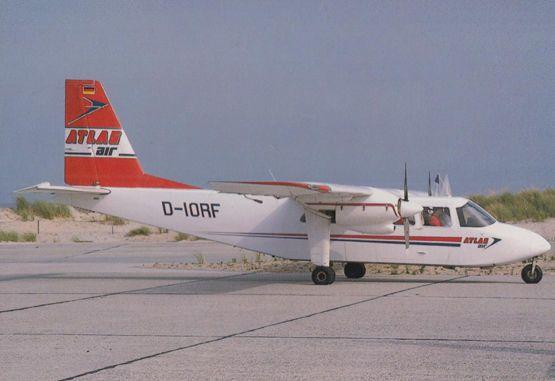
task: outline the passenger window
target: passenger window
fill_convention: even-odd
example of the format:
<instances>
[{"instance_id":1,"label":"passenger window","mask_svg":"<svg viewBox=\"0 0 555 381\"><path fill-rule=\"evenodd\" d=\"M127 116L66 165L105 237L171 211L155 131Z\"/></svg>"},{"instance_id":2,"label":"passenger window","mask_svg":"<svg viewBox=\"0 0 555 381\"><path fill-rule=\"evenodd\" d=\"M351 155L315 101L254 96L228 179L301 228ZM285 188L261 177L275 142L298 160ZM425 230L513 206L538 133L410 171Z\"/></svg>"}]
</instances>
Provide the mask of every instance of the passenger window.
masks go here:
<instances>
[{"instance_id":1,"label":"passenger window","mask_svg":"<svg viewBox=\"0 0 555 381\"><path fill-rule=\"evenodd\" d=\"M424 226L429 226L448 227L452 225L451 219L450 212L448 207L423 207L423 216Z\"/></svg>"}]
</instances>

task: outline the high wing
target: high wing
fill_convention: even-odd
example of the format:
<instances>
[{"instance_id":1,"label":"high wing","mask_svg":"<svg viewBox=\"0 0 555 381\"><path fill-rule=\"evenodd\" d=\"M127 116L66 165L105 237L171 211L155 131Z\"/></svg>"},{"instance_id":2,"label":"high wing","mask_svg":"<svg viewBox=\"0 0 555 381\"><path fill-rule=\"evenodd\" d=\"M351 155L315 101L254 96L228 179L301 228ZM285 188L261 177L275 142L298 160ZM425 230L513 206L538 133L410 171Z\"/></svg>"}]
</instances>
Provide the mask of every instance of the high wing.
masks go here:
<instances>
[{"instance_id":1,"label":"high wing","mask_svg":"<svg viewBox=\"0 0 555 381\"><path fill-rule=\"evenodd\" d=\"M326 284L333 282L329 268L330 258L331 217L318 210L318 206L324 203L334 203L349 201L355 198L366 198L372 194L372 188L368 187L350 186L331 184L303 182L262 181L228 182L210 182L210 186L217 191L236 194L258 196L272 196L278 198L290 198L301 204L305 211L308 244L311 260L324 275L320 274L317 280L313 272L313 279L315 283L320 281ZM320 278L325 280L318 280Z\"/></svg>"},{"instance_id":2,"label":"high wing","mask_svg":"<svg viewBox=\"0 0 555 381\"><path fill-rule=\"evenodd\" d=\"M232 182L226 181L218 181L208 183L213 189L221 192L247 195L270 196L278 198L288 197L302 203L312 202L341 201L350 200L357 197L366 197L372 195L372 188L368 187L308 182L257 181Z\"/></svg>"},{"instance_id":3,"label":"high wing","mask_svg":"<svg viewBox=\"0 0 555 381\"><path fill-rule=\"evenodd\" d=\"M64 186L54 186L47 182L45 182L29 187L25 188L15 191L15 193L38 193L61 194L80 194L101 195L105 195L110 194L110 190L102 188L96 187L86 187Z\"/></svg>"}]
</instances>

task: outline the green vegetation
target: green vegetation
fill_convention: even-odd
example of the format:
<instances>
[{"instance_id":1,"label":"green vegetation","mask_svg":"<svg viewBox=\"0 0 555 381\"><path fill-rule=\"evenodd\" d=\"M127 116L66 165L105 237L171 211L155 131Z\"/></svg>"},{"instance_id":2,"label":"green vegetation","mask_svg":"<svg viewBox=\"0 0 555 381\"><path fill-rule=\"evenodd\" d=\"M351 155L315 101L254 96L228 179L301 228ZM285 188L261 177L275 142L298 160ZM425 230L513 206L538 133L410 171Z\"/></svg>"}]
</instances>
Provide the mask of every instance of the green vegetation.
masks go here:
<instances>
[{"instance_id":1,"label":"green vegetation","mask_svg":"<svg viewBox=\"0 0 555 381\"><path fill-rule=\"evenodd\" d=\"M23 197L17 197L16 204L15 213L22 217L24 221L33 220L35 216L50 220L56 218L68 218L72 216L68 206L44 201L29 202Z\"/></svg>"},{"instance_id":2,"label":"green vegetation","mask_svg":"<svg viewBox=\"0 0 555 381\"><path fill-rule=\"evenodd\" d=\"M196 259L198 265L203 265L205 263L205 259L203 254L201 253L195 253L194 255Z\"/></svg>"},{"instance_id":3,"label":"green vegetation","mask_svg":"<svg viewBox=\"0 0 555 381\"><path fill-rule=\"evenodd\" d=\"M399 266L398 264L394 264L390 265L391 270L390 273L392 275L397 275L399 274L398 270Z\"/></svg>"},{"instance_id":4,"label":"green vegetation","mask_svg":"<svg viewBox=\"0 0 555 381\"><path fill-rule=\"evenodd\" d=\"M34 233L29 232L21 234L21 235L14 231L0 231L0 242L35 242L36 240L36 234Z\"/></svg>"},{"instance_id":5,"label":"green vegetation","mask_svg":"<svg viewBox=\"0 0 555 381\"><path fill-rule=\"evenodd\" d=\"M128 237L139 236L137 235L147 236L151 234L150 228L142 226L144 227L142 227L130 230L126 235Z\"/></svg>"},{"instance_id":6,"label":"green vegetation","mask_svg":"<svg viewBox=\"0 0 555 381\"><path fill-rule=\"evenodd\" d=\"M175 241L196 241L198 238L195 236L180 232L179 231L175 238Z\"/></svg>"},{"instance_id":7,"label":"green vegetation","mask_svg":"<svg viewBox=\"0 0 555 381\"><path fill-rule=\"evenodd\" d=\"M538 190L527 190L516 193L511 193L507 192L499 194L495 194L486 196L482 195L473 195L469 197L493 215L498 220L504 222L509 221L513 222L525 220L541 221L551 217L555 217L555 188L549 188L542 191Z\"/></svg>"},{"instance_id":8,"label":"green vegetation","mask_svg":"<svg viewBox=\"0 0 555 381\"><path fill-rule=\"evenodd\" d=\"M117 226L126 224L127 222L126 220L120 217L113 216L109 215L105 215L104 221L103 222L108 224L115 225Z\"/></svg>"},{"instance_id":9,"label":"green vegetation","mask_svg":"<svg viewBox=\"0 0 555 381\"><path fill-rule=\"evenodd\" d=\"M3 242L18 242L19 240L19 236L17 232L13 231L0 231L0 241Z\"/></svg>"},{"instance_id":10,"label":"green vegetation","mask_svg":"<svg viewBox=\"0 0 555 381\"><path fill-rule=\"evenodd\" d=\"M74 235L73 237L72 235L71 241L75 243L89 243L94 241L88 240L83 240L78 237L79 236Z\"/></svg>"},{"instance_id":11,"label":"green vegetation","mask_svg":"<svg viewBox=\"0 0 555 381\"><path fill-rule=\"evenodd\" d=\"M25 232L27 233L23 233L20 237L20 240L23 242L36 242L36 234L32 232Z\"/></svg>"}]
</instances>

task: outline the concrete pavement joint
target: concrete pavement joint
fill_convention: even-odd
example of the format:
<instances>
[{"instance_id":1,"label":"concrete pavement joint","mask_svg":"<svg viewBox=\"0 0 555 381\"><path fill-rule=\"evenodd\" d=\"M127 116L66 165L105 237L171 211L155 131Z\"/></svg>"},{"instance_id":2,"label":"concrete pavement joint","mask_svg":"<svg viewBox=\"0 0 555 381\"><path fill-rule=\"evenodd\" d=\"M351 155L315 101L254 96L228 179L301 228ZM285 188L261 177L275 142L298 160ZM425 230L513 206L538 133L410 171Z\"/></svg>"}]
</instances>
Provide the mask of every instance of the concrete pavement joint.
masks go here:
<instances>
[{"instance_id":1,"label":"concrete pavement joint","mask_svg":"<svg viewBox=\"0 0 555 381\"><path fill-rule=\"evenodd\" d=\"M421 341L454 342L468 342L491 343L525 344L555 344L555 340L514 340L492 339L477 339L455 338L428 338L406 337L365 337L343 336L281 336L259 335L241 335L237 338L251 338L274 339L305 339L309 340L313 339L330 340L354 340L387 341Z\"/></svg>"},{"instance_id":2,"label":"concrete pavement joint","mask_svg":"<svg viewBox=\"0 0 555 381\"><path fill-rule=\"evenodd\" d=\"M20 311L42 307L64 304L73 302L90 300L95 299L117 295L127 294L155 289L165 287L170 287L178 285L190 284L195 283L215 280L219 280L232 278L247 275L255 272L248 272L246 273L241 273L232 275L213 278L205 278L182 282L138 289L119 291L117 292L107 293L80 298L40 304L31 306L21 307L10 309L4 310L0 310L0 314L12 312Z\"/></svg>"},{"instance_id":3,"label":"concrete pavement joint","mask_svg":"<svg viewBox=\"0 0 555 381\"><path fill-rule=\"evenodd\" d=\"M384 298L407 291L429 286L433 285L440 284L467 277L466 275L414 286L365 299L358 301L334 307L288 319L231 334L189 345L175 348L159 352L118 363L99 368L59 380L64 381L72 380L89 375L116 368L117 367L132 364L141 361L161 356L179 351L193 348L212 343L247 334L267 328L305 319L315 316L342 309L351 307L372 301Z\"/></svg>"},{"instance_id":4,"label":"concrete pavement joint","mask_svg":"<svg viewBox=\"0 0 555 381\"><path fill-rule=\"evenodd\" d=\"M48 262L57 262L61 260L73 258L86 255L107 251L125 246L128 244L123 243L125 244L120 244L107 247L108 248L103 248L91 250L82 253L71 255L65 257L59 258L54 259Z\"/></svg>"},{"instance_id":5,"label":"concrete pavement joint","mask_svg":"<svg viewBox=\"0 0 555 381\"><path fill-rule=\"evenodd\" d=\"M285 336L263 335L236 335L237 338L274 339L309 340L351 340L374 341L420 341L443 342L466 342L489 343L524 344L555 344L555 340L532 340L488 339L446 338L398 337L372 337L350 336ZM105 337L156 337L179 338L219 338L222 336L216 335L198 335L176 334L122 334L100 333L35 333L15 332L13 333L0 333L0 336L82 336Z\"/></svg>"}]
</instances>

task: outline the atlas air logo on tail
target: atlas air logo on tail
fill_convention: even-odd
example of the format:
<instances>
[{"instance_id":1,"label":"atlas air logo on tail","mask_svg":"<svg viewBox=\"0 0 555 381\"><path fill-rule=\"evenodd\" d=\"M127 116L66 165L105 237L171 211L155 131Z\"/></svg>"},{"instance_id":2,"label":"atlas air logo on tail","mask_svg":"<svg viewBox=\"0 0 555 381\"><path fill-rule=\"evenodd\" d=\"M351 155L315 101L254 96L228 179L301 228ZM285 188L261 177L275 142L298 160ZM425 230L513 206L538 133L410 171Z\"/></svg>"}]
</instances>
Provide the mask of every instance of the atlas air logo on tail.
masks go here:
<instances>
[{"instance_id":1,"label":"atlas air logo on tail","mask_svg":"<svg viewBox=\"0 0 555 381\"><path fill-rule=\"evenodd\" d=\"M107 131L109 130L99 130L75 129L71 129L68 136L66 140L66 144L77 144L100 145L119 145L121 138L122 134L122 130Z\"/></svg>"},{"instance_id":2,"label":"atlas air logo on tail","mask_svg":"<svg viewBox=\"0 0 555 381\"><path fill-rule=\"evenodd\" d=\"M119 145L123 134L121 130L114 130L110 131L106 130L90 129L70 129L69 134L66 139L66 145L86 145L88 151L89 147L97 146L95 149L95 156L114 156L114 153L118 150L117 146Z\"/></svg>"},{"instance_id":3,"label":"atlas air logo on tail","mask_svg":"<svg viewBox=\"0 0 555 381\"><path fill-rule=\"evenodd\" d=\"M134 158L135 154L123 130L119 129L87 128L66 128L65 151L65 155L76 156L116 157L123 158Z\"/></svg>"},{"instance_id":4,"label":"atlas air logo on tail","mask_svg":"<svg viewBox=\"0 0 555 381\"><path fill-rule=\"evenodd\" d=\"M67 123L70 125L86 116L91 114L107 106L108 104L85 97L81 98L90 104L86 106L86 111L79 115L74 119ZM85 94L94 94L94 88L91 87L88 91L86 86L83 90L84 95Z\"/></svg>"}]
</instances>

